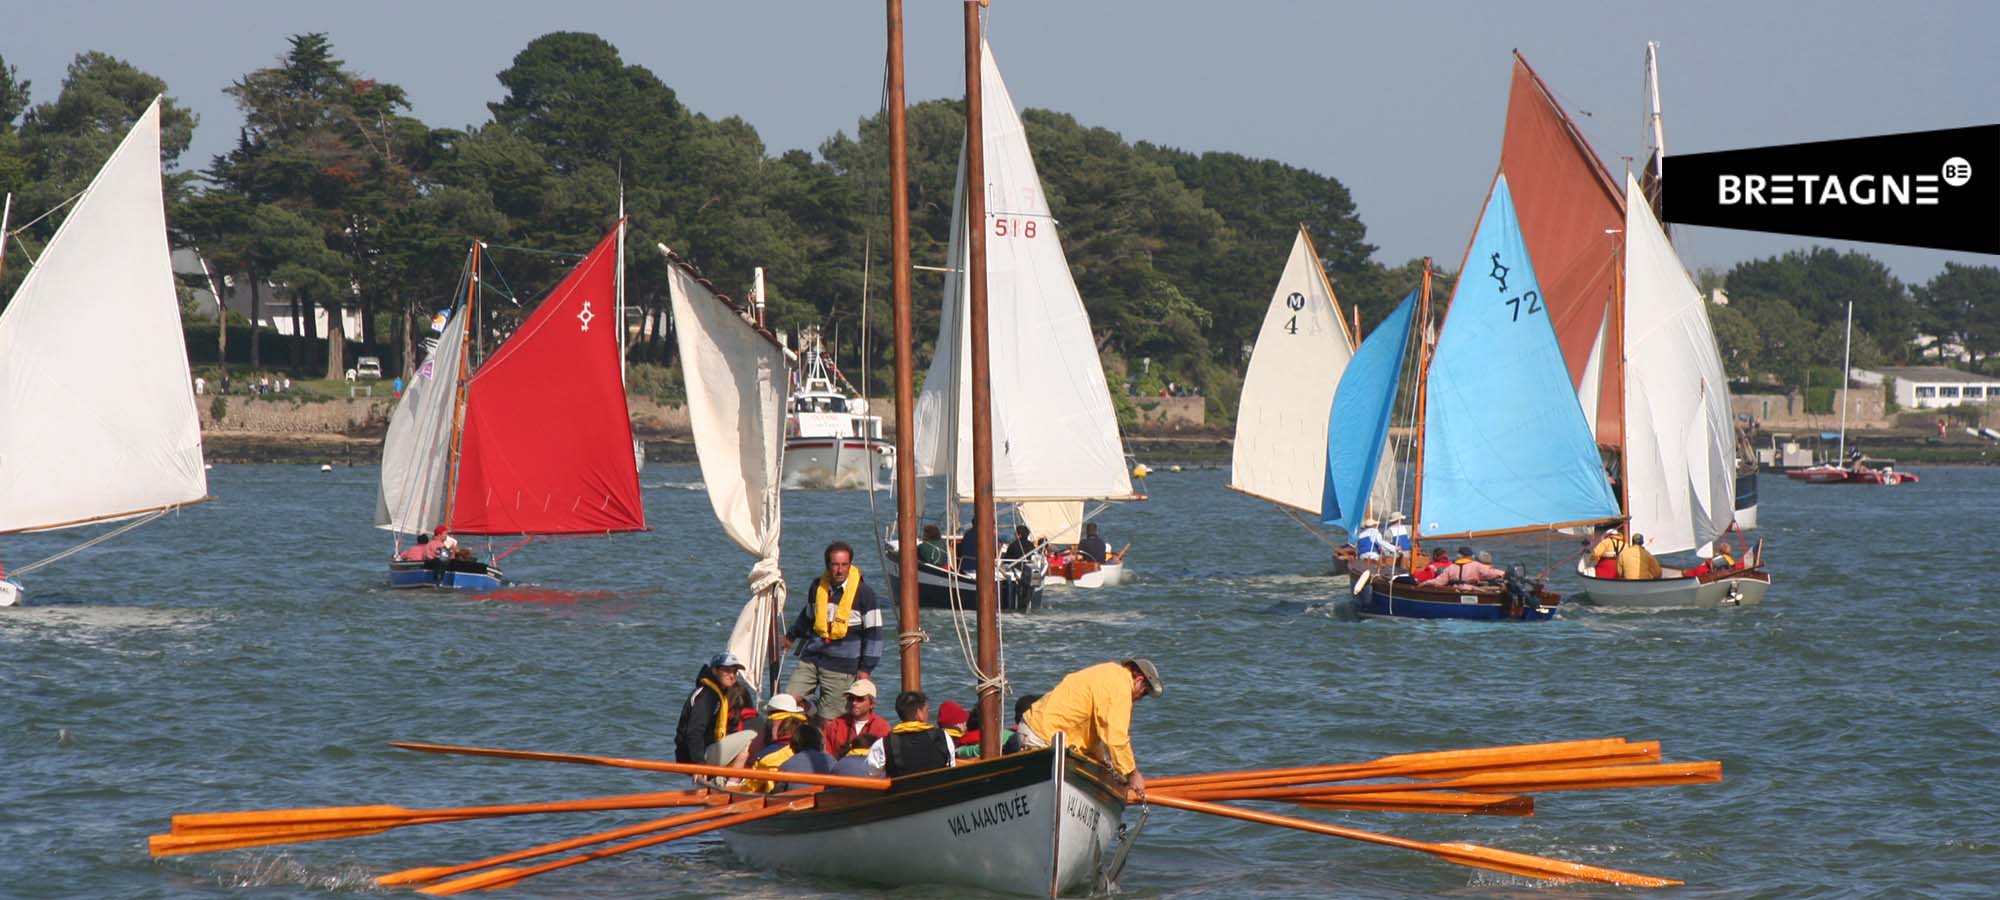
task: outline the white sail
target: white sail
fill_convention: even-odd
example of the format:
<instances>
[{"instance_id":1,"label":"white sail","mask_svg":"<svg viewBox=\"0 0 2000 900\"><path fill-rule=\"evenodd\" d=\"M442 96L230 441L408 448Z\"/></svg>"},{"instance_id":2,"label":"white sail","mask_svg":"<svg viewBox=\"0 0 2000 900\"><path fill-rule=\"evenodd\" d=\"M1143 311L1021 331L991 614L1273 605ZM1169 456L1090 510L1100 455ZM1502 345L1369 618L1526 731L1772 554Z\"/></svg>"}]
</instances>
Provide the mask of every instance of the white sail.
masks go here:
<instances>
[{"instance_id":1,"label":"white sail","mask_svg":"<svg viewBox=\"0 0 2000 900\"><path fill-rule=\"evenodd\" d=\"M1329 416L1338 382L1353 351L1353 343L1333 292L1306 231L1301 226L1271 300L1245 374L1237 417L1230 486L1246 493L1312 513L1320 512L1325 477Z\"/></svg>"},{"instance_id":2,"label":"white sail","mask_svg":"<svg viewBox=\"0 0 2000 900\"><path fill-rule=\"evenodd\" d=\"M715 514L730 539L757 559L750 576L750 596L739 615L728 646L745 664L748 683L760 686L773 657L772 639L780 626L786 592L779 563L785 406L789 375L783 346L756 329L681 266L670 264L669 293L688 400L687 407L703 478Z\"/></svg>"},{"instance_id":3,"label":"white sail","mask_svg":"<svg viewBox=\"0 0 2000 900\"><path fill-rule=\"evenodd\" d=\"M1084 305L1073 280L1016 109L988 48L982 55L984 126L987 270L994 495L1001 500L1127 498L1134 496L1113 409ZM939 344L917 408L918 473L948 475L957 498L971 497L969 324L964 314L970 283L957 274L965 269L963 185L965 167L960 163L960 195L953 205L952 274L947 275Z\"/></svg>"},{"instance_id":4,"label":"white sail","mask_svg":"<svg viewBox=\"0 0 2000 900\"><path fill-rule=\"evenodd\" d=\"M1597 435L1602 373L1605 352L1610 343L1610 327L1613 311L1607 306L1600 328L1587 357L1583 375L1577 390L1579 401L1592 434Z\"/></svg>"},{"instance_id":5,"label":"white sail","mask_svg":"<svg viewBox=\"0 0 2000 900\"><path fill-rule=\"evenodd\" d=\"M160 157L160 112L157 98L131 129L81 197L0 317L0 444L0 532L48 529L127 517L203 499L208 491L166 231Z\"/></svg>"},{"instance_id":6,"label":"white sail","mask_svg":"<svg viewBox=\"0 0 2000 900\"><path fill-rule=\"evenodd\" d=\"M450 317L433 351L412 376L393 414L384 440L375 526L402 534L425 534L446 520L452 426L457 403L466 310L462 308Z\"/></svg>"},{"instance_id":7,"label":"white sail","mask_svg":"<svg viewBox=\"0 0 2000 900\"><path fill-rule=\"evenodd\" d=\"M1702 296L1690 280L1635 181L1628 176L1624 299L1625 439L1624 483L1632 530L1646 535L1648 549L1660 554L1690 550L1712 541L1728 527L1734 515L1734 431L1726 382Z\"/></svg>"},{"instance_id":8,"label":"white sail","mask_svg":"<svg viewBox=\"0 0 2000 900\"><path fill-rule=\"evenodd\" d=\"M1021 523L1029 527L1031 535L1037 539L1060 545L1074 545L1080 541L1085 518L1084 501L1032 501L1020 503L1016 507Z\"/></svg>"}]
</instances>

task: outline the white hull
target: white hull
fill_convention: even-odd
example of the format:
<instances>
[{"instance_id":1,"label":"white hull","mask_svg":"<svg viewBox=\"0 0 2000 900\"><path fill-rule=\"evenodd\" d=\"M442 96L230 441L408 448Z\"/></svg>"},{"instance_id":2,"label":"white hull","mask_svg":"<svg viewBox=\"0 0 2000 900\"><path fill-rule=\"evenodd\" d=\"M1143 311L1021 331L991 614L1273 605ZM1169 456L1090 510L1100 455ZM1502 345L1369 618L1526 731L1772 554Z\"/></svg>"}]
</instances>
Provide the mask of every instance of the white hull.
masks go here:
<instances>
[{"instance_id":1,"label":"white hull","mask_svg":"<svg viewBox=\"0 0 2000 900\"><path fill-rule=\"evenodd\" d=\"M0 607L6 607L24 604L25 599L25 589L16 582L5 579L0 579Z\"/></svg>"},{"instance_id":2,"label":"white hull","mask_svg":"<svg viewBox=\"0 0 2000 900\"><path fill-rule=\"evenodd\" d=\"M768 819L768 826L730 829L723 835L734 855L750 866L879 885L962 885L988 891L1031 896L1049 896L1091 888L1119 828L1124 803L1093 773L1103 771L1073 755L1065 767L1058 753L1035 752L975 763L962 763L958 769L908 776L912 789L875 796L833 790L823 794L816 810Z\"/></svg>"},{"instance_id":3,"label":"white hull","mask_svg":"<svg viewBox=\"0 0 2000 900\"><path fill-rule=\"evenodd\" d=\"M1737 529L1743 531L1753 531L1759 529L1758 518L1758 508L1755 504L1744 508L1739 508L1734 511L1734 518Z\"/></svg>"},{"instance_id":4,"label":"white hull","mask_svg":"<svg viewBox=\"0 0 2000 900\"><path fill-rule=\"evenodd\" d=\"M792 438L785 443L783 485L787 489L868 489L871 473L877 489L887 489L894 484L894 444L885 440L854 438Z\"/></svg>"},{"instance_id":5,"label":"white hull","mask_svg":"<svg viewBox=\"0 0 2000 900\"><path fill-rule=\"evenodd\" d=\"M1759 604L1769 587L1769 576L1757 570L1709 580L1687 577L1665 577L1655 580L1598 579L1579 564L1579 571L1591 601L1598 606L1620 608L1647 609L1709 608ZM1665 570L1669 576L1678 575L1674 570Z\"/></svg>"},{"instance_id":6,"label":"white hull","mask_svg":"<svg viewBox=\"0 0 2000 900\"><path fill-rule=\"evenodd\" d=\"M1063 584L1078 588L1090 589L1121 586L1125 580L1125 570L1122 561L1102 564L1097 570L1087 573L1076 579L1066 579L1052 573L1050 579L1056 583Z\"/></svg>"}]
</instances>

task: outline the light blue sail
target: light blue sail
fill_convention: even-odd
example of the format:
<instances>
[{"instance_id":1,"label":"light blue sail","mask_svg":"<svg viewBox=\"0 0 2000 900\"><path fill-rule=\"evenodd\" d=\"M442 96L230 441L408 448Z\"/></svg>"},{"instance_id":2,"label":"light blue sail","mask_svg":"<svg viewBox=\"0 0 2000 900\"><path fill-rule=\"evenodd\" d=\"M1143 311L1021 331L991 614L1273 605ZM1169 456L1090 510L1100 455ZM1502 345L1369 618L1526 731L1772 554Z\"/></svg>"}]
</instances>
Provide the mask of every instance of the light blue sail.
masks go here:
<instances>
[{"instance_id":1,"label":"light blue sail","mask_svg":"<svg viewBox=\"0 0 2000 900\"><path fill-rule=\"evenodd\" d=\"M1455 288L1428 371L1421 496L1416 533L1421 536L1509 530L1618 517L1619 513L1591 432L1569 378L1549 313L1526 249L1506 178L1498 177ZM1616 235L1605 237L1607 265Z\"/></svg>"},{"instance_id":2,"label":"light blue sail","mask_svg":"<svg viewBox=\"0 0 2000 900\"><path fill-rule=\"evenodd\" d=\"M1380 464L1409 339L1419 292L1414 291L1364 340L1346 366L1337 389L1329 421L1328 457L1322 507L1323 524L1336 525L1353 535L1358 529Z\"/></svg>"}]
</instances>

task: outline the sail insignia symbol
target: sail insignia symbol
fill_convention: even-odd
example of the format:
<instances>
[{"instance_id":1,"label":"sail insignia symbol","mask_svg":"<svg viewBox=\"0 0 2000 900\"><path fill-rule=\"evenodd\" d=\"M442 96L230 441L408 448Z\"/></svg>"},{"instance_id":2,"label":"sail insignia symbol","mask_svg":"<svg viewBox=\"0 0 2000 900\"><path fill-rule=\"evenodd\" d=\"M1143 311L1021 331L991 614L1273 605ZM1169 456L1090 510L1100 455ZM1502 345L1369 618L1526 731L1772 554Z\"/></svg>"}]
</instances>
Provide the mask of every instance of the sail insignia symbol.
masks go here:
<instances>
[{"instance_id":1,"label":"sail insignia symbol","mask_svg":"<svg viewBox=\"0 0 2000 900\"><path fill-rule=\"evenodd\" d=\"M1491 255L1492 268L1488 275L1498 282L1500 292L1504 293L1507 289L1506 279L1511 269L1502 263L1500 253L1496 252Z\"/></svg>"},{"instance_id":2,"label":"sail insignia symbol","mask_svg":"<svg viewBox=\"0 0 2000 900\"><path fill-rule=\"evenodd\" d=\"M581 321L581 331L587 333L591 322L595 315L591 309L591 302L586 299L581 310L576 317Z\"/></svg>"}]
</instances>

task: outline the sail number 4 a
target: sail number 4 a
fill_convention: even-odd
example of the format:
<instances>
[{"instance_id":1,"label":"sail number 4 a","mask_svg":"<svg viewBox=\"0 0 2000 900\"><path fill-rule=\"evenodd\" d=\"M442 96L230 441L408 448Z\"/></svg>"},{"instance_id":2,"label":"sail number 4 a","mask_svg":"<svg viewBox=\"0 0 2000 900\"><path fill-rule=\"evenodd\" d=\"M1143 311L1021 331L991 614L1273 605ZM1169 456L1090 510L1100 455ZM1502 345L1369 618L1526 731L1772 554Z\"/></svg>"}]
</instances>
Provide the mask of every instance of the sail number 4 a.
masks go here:
<instances>
[{"instance_id":1,"label":"sail number 4 a","mask_svg":"<svg viewBox=\"0 0 2000 900\"><path fill-rule=\"evenodd\" d=\"M1287 307L1295 312L1302 310L1306 302L1303 294L1297 291L1290 293L1286 300ZM1285 333L1297 335L1298 331L1298 315L1292 315L1284 327Z\"/></svg>"},{"instance_id":2,"label":"sail number 4 a","mask_svg":"<svg viewBox=\"0 0 2000 900\"><path fill-rule=\"evenodd\" d=\"M1017 236L1032 239L1036 237L1038 232L1037 223L1034 219L1015 219L1004 217L997 217L994 221L994 234L999 237Z\"/></svg>"},{"instance_id":3,"label":"sail number 4 a","mask_svg":"<svg viewBox=\"0 0 2000 900\"><path fill-rule=\"evenodd\" d=\"M1508 298L1504 302L1512 308L1512 321L1518 321L1524 309L1530 315L1541 312L1544 307L1540 304L1538 292L1530 291L1518 297Z\"/></svg>"}]
</instances>

